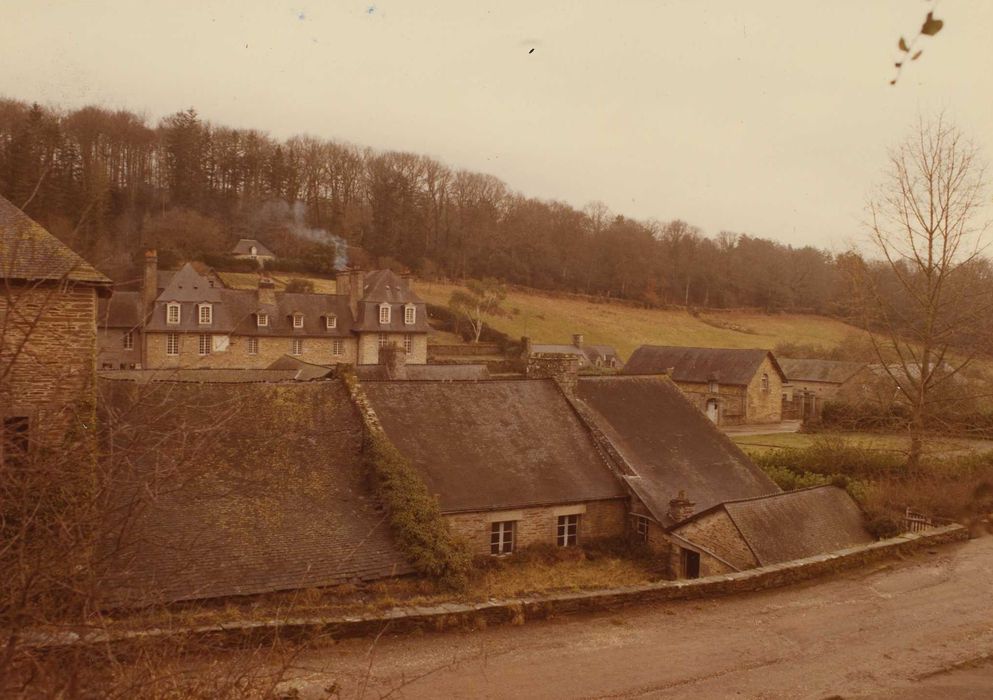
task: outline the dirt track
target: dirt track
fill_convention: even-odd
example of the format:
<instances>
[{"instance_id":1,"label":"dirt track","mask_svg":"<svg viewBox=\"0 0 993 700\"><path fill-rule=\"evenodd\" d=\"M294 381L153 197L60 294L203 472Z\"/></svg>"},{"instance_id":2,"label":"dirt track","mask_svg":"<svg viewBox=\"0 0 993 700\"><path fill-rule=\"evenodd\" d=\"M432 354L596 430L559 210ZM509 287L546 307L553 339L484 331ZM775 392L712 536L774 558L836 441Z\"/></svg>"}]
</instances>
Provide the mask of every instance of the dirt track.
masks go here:
<instances>
[{"instance_id":1,"label":"dirt track","mask_svg":"<svg viewBox=\"0 0 993 700\"><path fill-rule=\"evenodd\" d=\"M870 696L876 698L993 698L993 537L986 537L830 579L780 590L720 599L639 606L618 611L468 632L392 637L387 633L378 640L348 640L298 659L303 667L293 683L305 698L336 681L344 698L470 698L655 698L659 697L814 698Z\"/></svg>"}]
</instances>

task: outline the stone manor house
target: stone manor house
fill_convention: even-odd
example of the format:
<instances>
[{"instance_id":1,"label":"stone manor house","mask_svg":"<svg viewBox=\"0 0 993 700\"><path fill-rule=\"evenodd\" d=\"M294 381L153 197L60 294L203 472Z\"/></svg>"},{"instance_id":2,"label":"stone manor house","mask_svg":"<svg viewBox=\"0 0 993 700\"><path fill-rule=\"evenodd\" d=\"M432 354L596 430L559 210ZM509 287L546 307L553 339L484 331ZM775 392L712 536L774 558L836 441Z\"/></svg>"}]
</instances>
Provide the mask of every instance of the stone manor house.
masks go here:
<instances>
[{"instance_id":1,"label":"stone manor house","mask_svg":"<svg viewBox=\"0 0 993 700\"><path fill-rule=\"evenodd\" d=\"M579 376L575 356L532 354L526 375L513 378L403 379L373 372L368 379L323 365L372 364L410 338L409 356L423 363L427 327L423 305L406 280L391 273L342 272L337 295L280 294L261 278L258 291L229 290L190 266L160 280L152 260L131 331L145 367L179 367L97 373L97 304L109 294L110 281L7 202L0 200L0 268L5 292L2 322L19 330L3 337L1 358L14 371L1 387L4 413L3 460L16 459L79 424L92 433L129 435L127 456L107 519L116 529L101 560L108 564L105 606L218 598L364 582L413 572L369 481L365 435L379 430L433 495L447 524L479 557L510 556L528 546L579 547L599 539L636 540L653 552L671 578L691 578L736 571L858 544L868 539L857 506L835 486L785 494L690 401L668 375ZM268 357L257 359L264 340L276 345ZM26 240L28 255L10 253ZM335 356L335 340L351 345ZM294 340L304 344L294 357Z\"/></svg>"}]
</instances>

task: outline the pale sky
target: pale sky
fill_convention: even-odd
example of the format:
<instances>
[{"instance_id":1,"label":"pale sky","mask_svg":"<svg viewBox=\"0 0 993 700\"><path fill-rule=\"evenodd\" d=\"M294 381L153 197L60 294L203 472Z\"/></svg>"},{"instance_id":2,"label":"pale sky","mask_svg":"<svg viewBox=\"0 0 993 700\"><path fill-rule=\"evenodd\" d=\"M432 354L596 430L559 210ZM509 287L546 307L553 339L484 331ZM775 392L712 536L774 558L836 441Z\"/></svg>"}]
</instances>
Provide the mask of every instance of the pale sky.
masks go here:
<instances>
[{"instance_id":1,"label":"pale sky","mask_svg":"<svg viewBox=\"0 0 993 700\"><path fill-rule=\"evenodd\" d=\"M565 201L577 207L600 199L616 213L641 219L685 219L713 235L723 229L836 250L858 236L866 196L885 168L886 149L910 131L918 115L943 111L993 159L993 1L771 1L529 2L404 2L391 0L296 2L241 0L229 2L0 0L0 95L70 108L93 104L142 112L153 126L159 117L193 105L205 119L224 125L257 128L281 138L303 133L369 146L427 154L450 165L493 174L527 196ZM910 39L931 7L946 24L938 36L920 41L924 54L890 87L900 34Z\"/></svg>"}]
</instances>

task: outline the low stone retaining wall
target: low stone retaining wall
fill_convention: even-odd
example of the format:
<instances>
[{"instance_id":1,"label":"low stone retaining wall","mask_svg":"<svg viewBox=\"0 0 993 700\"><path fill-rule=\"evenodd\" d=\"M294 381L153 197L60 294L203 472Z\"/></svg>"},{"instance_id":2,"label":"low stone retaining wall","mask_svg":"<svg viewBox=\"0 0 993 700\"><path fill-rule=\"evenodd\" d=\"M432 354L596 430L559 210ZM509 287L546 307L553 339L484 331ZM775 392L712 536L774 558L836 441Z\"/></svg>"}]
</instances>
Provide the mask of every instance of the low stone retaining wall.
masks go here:
<instances>
[{"instance_id":1,"label":"low stone retaining wall","mask_svg":"<svg viewBox=\"0 0 993 700\"><path fill-rule=\"evenodd\" d=\"M428 344L428 354L434 356L463 356L486 355L502 355L503 353L499 345L491 343L481 343L477 344L454 345L438 344Z\"/></svg>"},{"instance_id":2,"label":"low stone retaining wall","mask_svg":"<svg viewBox=\"0 0 993 700\"><path fill-rule=\"evenodd\" d=\"M432 606L399 607L375 613L329 617L288 618L201 626L181 629L151 629L139 631L83 634L65 633L42 635L26 642L38 647L60 647L78 644L109 644L126 647L153 641L157 638L190 636L215 644L235 646L277 636L281 638L305 638L316 633L333 639L381 633L386 625L392 633L457 628L477 628L500 623L522 624L525 620L546 618L553 615L612 609L634 604L714 597L786 586L933 546L969 539L968 529L956 524L917 533L909 533L885 540L814 557L728 574L690 580L663 581L621 588L556 594L472 603L449 603Z\"/></svg>"}]
</instances>

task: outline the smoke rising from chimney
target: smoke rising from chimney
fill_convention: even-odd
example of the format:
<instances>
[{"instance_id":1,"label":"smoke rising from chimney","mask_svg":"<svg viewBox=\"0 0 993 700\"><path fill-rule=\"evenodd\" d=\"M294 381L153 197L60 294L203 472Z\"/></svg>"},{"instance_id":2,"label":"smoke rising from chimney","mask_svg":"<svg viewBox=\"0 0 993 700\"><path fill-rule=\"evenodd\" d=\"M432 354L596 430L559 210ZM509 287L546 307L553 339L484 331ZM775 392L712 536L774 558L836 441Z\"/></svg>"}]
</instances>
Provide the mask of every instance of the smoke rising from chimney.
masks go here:
<instances>
[{"instance_id":1,"label":"smoke rising from chimney","mask_svg":"<svg viewBox=\"0 0 993 700\"><path fill-rule=\"evenodd\" d=\"M261 218L271 220L281 220L285 221L290 232L297 237L331 247L335 249L335 267L340 270L346 268L348 263L347 243L344 239L331 233L325 229L309 227L306 222L306 215L307 211L305 203L298 200L291 205L282 200L273 200L263 204L259 213Z\"/></svg>"}]
</instances>

